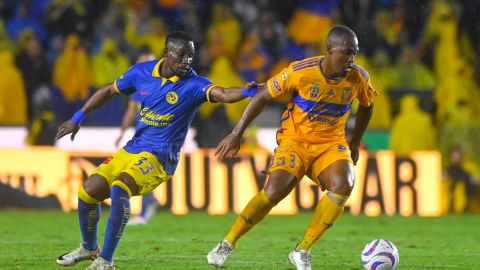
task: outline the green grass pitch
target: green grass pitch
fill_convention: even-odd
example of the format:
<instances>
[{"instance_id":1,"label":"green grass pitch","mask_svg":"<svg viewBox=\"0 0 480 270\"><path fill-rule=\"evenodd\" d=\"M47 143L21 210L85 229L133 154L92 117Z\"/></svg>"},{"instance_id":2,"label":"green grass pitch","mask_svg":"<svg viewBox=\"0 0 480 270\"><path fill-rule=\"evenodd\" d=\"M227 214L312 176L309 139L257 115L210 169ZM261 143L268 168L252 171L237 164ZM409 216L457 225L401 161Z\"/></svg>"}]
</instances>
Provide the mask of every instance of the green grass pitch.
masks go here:
<instances>
[{"instance_id":1,"label":"green grass pitch","mask_svg":"<svg viewBox=\"0 0 480 270\"><path fill-rule=\"evenodd\" d=\"M362 269L360 262L360 253L365 243L376 238L387 238L397 245L400 253L400 265L398 269L441 269L476 270L480 269L480 216L469 215L463 216L448 216L439 218L399 217L381 217L375 218L345 214L320 242L316 244L312 251L314 269ZM127 227L114 259L119 270L130 269L216 269L206 264L206 254L224 235L237 215L211 216L197 211L184 216L177 216L160 211L148 225ZM0 269L65 269L55 264L56 257L79 246L80 238L76 213L13 211L0 211ZM302 235L311 218L312 212L289 216L269 216L242 239L223 269L295 269L287 262L287 255ZM99 243L103 243L103 234L108 214L104 211L99 228ZM84 269L89 262L82 262L69 269Z\"/></svg>"}]
</instances>

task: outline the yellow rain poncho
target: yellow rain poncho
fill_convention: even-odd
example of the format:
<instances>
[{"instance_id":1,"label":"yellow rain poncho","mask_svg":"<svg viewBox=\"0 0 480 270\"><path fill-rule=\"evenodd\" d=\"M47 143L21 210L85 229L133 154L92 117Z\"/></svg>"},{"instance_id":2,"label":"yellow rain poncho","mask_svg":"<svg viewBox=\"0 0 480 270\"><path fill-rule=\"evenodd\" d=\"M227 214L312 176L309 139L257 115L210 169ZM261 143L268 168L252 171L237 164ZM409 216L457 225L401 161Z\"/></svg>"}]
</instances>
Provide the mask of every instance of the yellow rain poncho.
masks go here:
<instances>
[{"instance_id":1,"label":"yellow rain poncho","mask_svg":"<svg viewBox=\"0 0 480 270\"><path fill-rule=\"evenodd\" d=\"M74 35L70 35L66 41L63 50L55 61L53 72L53 81L54 85L60 88L67 101L71 102L77 99L86 100L89 94L89 88L92 83L92 75L90 71L89 59L86 50L81 45L78 36Z\"/></svg>"},{"instance_id":2,"label":"yellow rain poncho","mask_svg":"<svg viewBox=\"0 0 480 270\"><path fill-rule=\"evenodd\" d=\"M115 42L111 39L108 38L103 41L101 49L99 53L93 57L93 68L95 77L95 81L94 86L99 87L111 83L119 76L129 68L130 63L127 57L118 51Z\"/></svg>"},{"instance_id":3,"label":"yellow rain poncho","mask_svg":"<svg viewBox=\"0 0 480 270\"><path fill-rule=\"evenodd\" d=\"M401 111L393 121L390 140L390 148L396 153L402 155L407 155L416 150L432 150L436 147L435 138L435 128L433 127L431 118L429 114L424 112L420 109L418 100L415 96L407 95L401 99Z\"/></svg>"},{"instance_id":4,"label":"yellow rain poncho","mask_svg":"<svg viewBox=\"0 0 480 270\"><path fill-rule=\"evenodd\" d=\"M14 61L14 56L12 52L7 50L0 51L0 64L2 72L0 79L0 125L24 125L27 121L27 102L23 78Z\"/></svg>"}]
</instances>

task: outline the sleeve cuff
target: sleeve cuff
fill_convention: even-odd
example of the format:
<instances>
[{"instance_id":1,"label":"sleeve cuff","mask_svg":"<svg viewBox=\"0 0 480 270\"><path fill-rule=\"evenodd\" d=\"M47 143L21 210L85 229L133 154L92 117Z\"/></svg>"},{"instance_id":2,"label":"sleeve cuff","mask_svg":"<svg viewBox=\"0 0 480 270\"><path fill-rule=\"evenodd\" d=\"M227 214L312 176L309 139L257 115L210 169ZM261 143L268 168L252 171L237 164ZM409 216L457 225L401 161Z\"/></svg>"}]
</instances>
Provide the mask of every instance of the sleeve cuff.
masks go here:
<instances>
[{"instance_id":1,"label":"sleeve cuff","mask_svg":"<svg viewBox=\"0 0 480 270\"><path fill-rule=\"evenodd\" d=\"M206 98L209 103L213 103L215 102L211 100L210 97L211 90L216 86L214 85L212 85L207 89L206 94Z\"/></svg>"}]
</instances>

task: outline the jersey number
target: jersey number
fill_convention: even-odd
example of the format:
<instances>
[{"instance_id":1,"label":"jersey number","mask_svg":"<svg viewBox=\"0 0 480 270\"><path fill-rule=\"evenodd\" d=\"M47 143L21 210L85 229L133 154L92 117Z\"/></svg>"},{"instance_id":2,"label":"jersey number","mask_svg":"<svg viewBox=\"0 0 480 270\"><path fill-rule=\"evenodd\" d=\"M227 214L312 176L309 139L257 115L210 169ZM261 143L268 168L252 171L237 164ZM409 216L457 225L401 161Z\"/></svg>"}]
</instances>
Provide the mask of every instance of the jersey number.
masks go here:
<instances>
[{"instance_id":1,"label":"jersey number","mask_svg":"<svg viewBox=\"0 0 480 270\"><path fill-rule=\"evenodd\" d=\"M142 157L142 158L138 160L138 162L133 165L136 166L139 168L143 175L145 175L153 169L153 165L146 157ZM147 162L144 167L139 167L146 161L148 161L148 165Z\"/></svg>"}]
</instances>

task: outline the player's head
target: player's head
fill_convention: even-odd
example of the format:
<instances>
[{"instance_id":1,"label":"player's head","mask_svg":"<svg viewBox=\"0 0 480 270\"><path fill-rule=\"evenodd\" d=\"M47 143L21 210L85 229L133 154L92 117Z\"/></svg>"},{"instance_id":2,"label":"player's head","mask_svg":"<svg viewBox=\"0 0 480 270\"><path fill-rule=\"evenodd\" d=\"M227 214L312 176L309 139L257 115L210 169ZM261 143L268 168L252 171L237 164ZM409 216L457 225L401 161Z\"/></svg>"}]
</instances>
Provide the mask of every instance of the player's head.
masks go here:
<instances>
[{"instance_id":1,"label":"player's head","mask_svg":"<svg viewBox=\"0 0 480 270\"><path fill-rule=\"evenodd\" d=\"M354 56L358 53L359 49L358 40L355 33L349 28L345 26L334 26L330 31L327 36L326 45L327 51L326 55L326 59L333 68L336 73L340 73L348 71L351 69L351 66L354 62Z\"/></svg>"},{"instance_id":2,"label":"player's head","mask_svg":"<svg viewBox=\"0 0 480 270\"><path fill-rule=\"evenodd\" d=\"M174 74L180 77L184 76L190 68L192 63L195 50L193 39L190 35L182 31L175 31L168 35L166 39L164 53L163 51L164 59L164 64L166 64L169 69L171 69Z\"/></svg>"}]
</instances>

